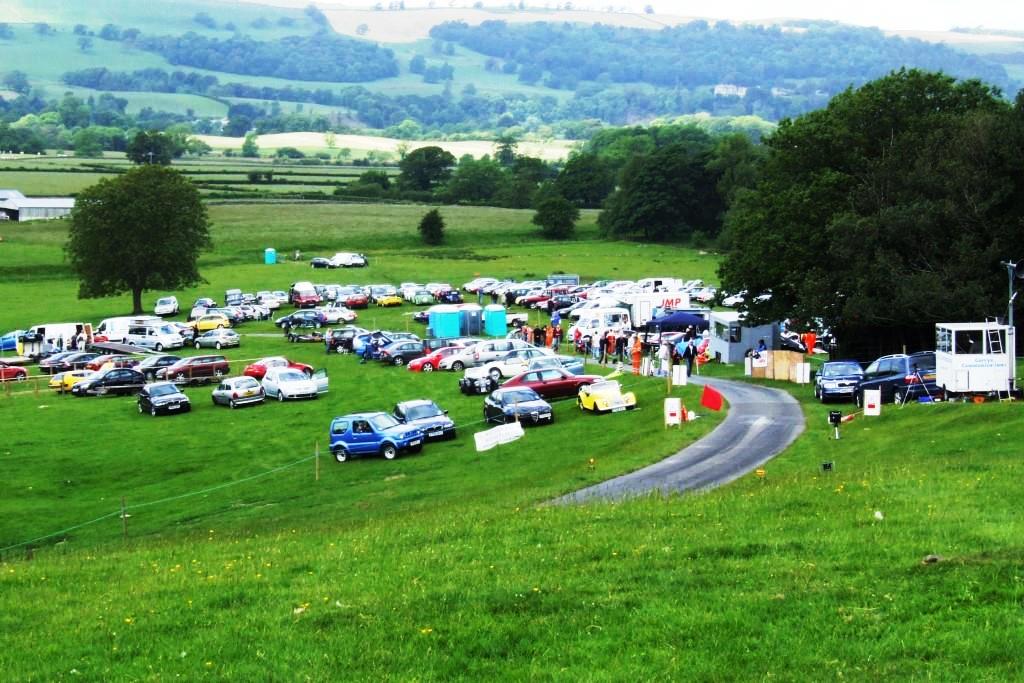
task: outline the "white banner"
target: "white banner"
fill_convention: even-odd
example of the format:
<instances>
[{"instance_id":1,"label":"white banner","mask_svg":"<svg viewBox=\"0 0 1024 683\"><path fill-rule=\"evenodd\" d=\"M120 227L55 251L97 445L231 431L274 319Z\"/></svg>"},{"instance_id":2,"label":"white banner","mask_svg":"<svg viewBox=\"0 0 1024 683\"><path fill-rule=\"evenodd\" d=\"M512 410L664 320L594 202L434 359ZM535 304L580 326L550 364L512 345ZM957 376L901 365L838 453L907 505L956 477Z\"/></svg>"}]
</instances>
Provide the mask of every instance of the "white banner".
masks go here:
<instances>
[{"instance_id":1,"label":"white banner","mask_svg":"<svg viewBox=\"0 0 1024 683\"><path fill-rule=\"evenodd\" d=\"M673 386L687 386L687 369L685 364L680 364L672 366L672 382Z\"/></svg>"},{"instance_id":2,"label":"white banner","mask_svg":"<svg viewBox=\"0 0 1024 683\"><path fill-rule=\"evenodd\" d=\"M810 372L811 368L809 363L801 363L797 365L796 374L796 384L810 384Z\"/></svg>"},{"instance_id":3,"label":"white banner","mask_svg":"<svg viewBox=\"0 0 1024 683\"><path fill-rule=\"evenodd\" d=\"M881 389L877 390L864 390L863 395L864 416L880 416L881 408Z\"/></svg>"},{"instance_id":4,"label":"white banner","mask_svg":"<svg viewBox=\"0 0 1024 683\"><path fill-rule=\"evenodd\" d=\"M680 398L666 398L664 401L664 412L665 426L681 425L683 420L682 411L682 403Z\"/></svg>"},{"instance_id":5,"label":"white banner","mask_svg":"<svg viewBox=\"0 0 1024 683\"><path fill-rule=\"evenodd\" d=\"M495 427L491 429L475 433L474 437L476 445L476 450L479 452L489 450L493 447L515 441L524 435L523 427L520 422L513 422Z\"/></svg>"}]
</instances>

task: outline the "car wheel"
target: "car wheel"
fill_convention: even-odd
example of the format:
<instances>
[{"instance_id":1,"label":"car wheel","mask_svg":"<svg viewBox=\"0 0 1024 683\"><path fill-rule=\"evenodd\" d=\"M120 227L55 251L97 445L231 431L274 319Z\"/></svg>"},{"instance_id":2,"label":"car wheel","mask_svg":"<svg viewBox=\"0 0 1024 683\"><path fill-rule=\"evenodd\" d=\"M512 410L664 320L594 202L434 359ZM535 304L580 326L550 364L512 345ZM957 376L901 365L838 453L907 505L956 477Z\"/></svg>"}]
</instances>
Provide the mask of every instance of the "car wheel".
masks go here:
<instances>
[{"instance_id":1,"label":"car wheel","mask_svg":"<svg viewBox=\"0 0 1024 683\"><path fill-rule=\"evenodd\" d=\"M163 347L162 343L157 343L154 348L156 352L162 352L163 348Z\"/></svg>"},{"instance_id":2,"label":"car wheel","mask_svg":"<svg viewBox=\"0 0 1024 683\"><path fill-rule=\"evenodd\" d=\"M150 414L153 418L157 416L157 410L155 406L150 407Z\"/></svg>"},{"instance_id":3,"label":"car wheel","mask_svg":"<svg viewBox=\"0 0 1024 683\"><path fill-rule=\"evenodd\" d=\"M381 451L382 457L386 460L394 460L397 456L397 449L394 445L389 443L386 443L382 446Z\"/></svg>"},{"instance_id":4,"label":"car wheel","mask_svg":"<svg viewBox=\"0 0 1024 683\"><path fill-rule=\"evenodd\" d=\"M27 378L27 373L22 373L17 375L16 380L16 381L20 382L24 382Z\"/></svg>"},{"instance_id":5,"label":"car wheel","mask_svg":"<svg viewBox=\"0 0 1024 683\"><path fill-rule=\"evenodd\" d=\"M225 326L222 324L218 324L217 327L219 329L221 329Z\"/></svg>"},{"instance_id":6,"label":"car wheel","mask_svg":"<svg viewBox=\"0 0 1024 683\"><path fill-rule=\"evenodd\" d=\"M215 343L215 349L220 350L222 347L221 343L219 341Z\"/></svg>"},{"instance_id":7,"label":"car wheel","mask_svg":"<svg viewBox=\"0 0 1024 683\"><path fill-rule=\"evenodd\" d=\"M336 461L340 463L346 462L348 458L348 453L344 448L340 448L335 450L333 454Z\"/></svg>"},{"instance_id":8,"label":"car wheel","mask_svg":"<svg viewBox=\"0 0 1024 683\"><path fill-rule=\"evenodd\" d=\"M402 366L404 363L404 358L400 356L398 356L394 359L393 364L396 366Z\"/></svg>"},{"instance_id":9,"label":"car wheel","mask_svg":"<svg viewBox=\"0 0 1024 683\"><path fill-rule=\"evenodd\" d=\"M279 390L277 394L277 398L279 402L284 402L285 400L285 396L282 391Z\"/></svg>"},{"instance_id":10,"label":"car wheel","mask_svg":"<svg viewBox=\"0 0 1024 683\"><path fill-rule=\"evenodd\" d=\"M231 399L228 404L231 409L236 409L238 406L237 402L233 399Z\"/></svg>"},{"instance_id":11,"label":"car wheel","mask_svg":"<svg viewBox=\"0 0 1024 683\"><path fill-rule=\"evenodd\" d=\"M425 363L422 367L422 371L427 373L432 372L433 372L434 369L432 364L430 363Z\"/></svg>"},{"instance_id":12,"label":"car wheel","mask_svg":"<svg viewBox=\"0 0 1024 683\"><path fill-rule=\"evenodd\" d=\"M499 381L501 378L501 372L496 368L492 368L489 372L489 378L495 382Z\"/></svg>"},{"instance_id":13,"label":"car wheel","mask_svg":"<svg viewBox=\"0 0 1024 683\"><path fill-rule=\"evenodd\" d=\"M201 343L197 341L194 345L195 349L201 349Z\"/></svg>"},{"instance_id":14,"label":"car wheel","mask_svg":"<svg viewBox=\"0 0 1024 683\"><path fill-rule=\"evenodd\" d=\"M141 403L138 403L137 406L139 414L143 414L145 412Z\"/></svg>"},{"instance_id":15,"label":"car wheel","mask_svg":"<svg viewBox=\"0 0 1024 683\"><path fill-rule=\"evenodd\" d=\"M857 408L863 408L863 393L859 391L854 393L854 401Z\"/></svg>"},{"instance_id":16,"label":"car wheel","mask_svg":"<svg viewBox=\"0 0 1024 683\"><path fill-rule=\"evenodd\" d=\"M321 328L321 324L318 320L314 325L315 329L319 329Z\"/></svg>"},{"instance_id":17,"label":"car wheel","mask_svg":"<svg viewBox=\"0 0 1024 683\"><path fill-rule=\"evenodd\" d=\"M185 381L186 378L184 373L179 372L175 377L175 381L181 382Z\"/></svg>"},{"instance_id":18,"label":"car wheel","mask_svg":"<svg viewBox=\"0 0 1024 683\"><path fill-rule=\"evenodd\" d=\"M462 372L465 368L465 364L460 361L456 361L452 363L452 370L456 372Z\"/></svg>"}]
</instances>

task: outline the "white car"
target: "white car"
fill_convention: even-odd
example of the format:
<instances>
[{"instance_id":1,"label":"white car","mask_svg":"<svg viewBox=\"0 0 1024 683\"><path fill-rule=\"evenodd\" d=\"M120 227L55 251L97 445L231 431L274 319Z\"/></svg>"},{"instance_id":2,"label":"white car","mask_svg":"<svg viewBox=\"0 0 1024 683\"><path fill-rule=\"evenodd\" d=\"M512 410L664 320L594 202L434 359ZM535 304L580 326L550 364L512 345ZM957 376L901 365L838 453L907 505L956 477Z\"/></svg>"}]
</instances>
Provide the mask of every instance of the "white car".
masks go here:
<instances>
[{"instance_id":1,"label":"white car","mask_svg":"<svg viewBox=\"0 0 1024 683\"><path fill-rule=\"evenodd\" d=\"M281 304L281 300L271 292L266 290L257 292L256 297L258 303L263 306L271 310L275 310L279 308Z\"/></svg>"},{"instance_id":2,"label":"white car","mask_svg":"<svg viewBox=\"0 0 1024 683\"><path fill-rule=\"evenodd\" d=\"M512 350L499 359L484 363L476 367L466 369L464 377L472 379L478 379L489 377L497 381L503 378L513 377L527 370L532 360L536 358L555 355L551 349L540 347L532 347Z\"/></svg>"},{"instance_id":3,"label":"white car","mask_svg":"<svg viewBox=\"0 0 1024 683\"><path fill-rule=\"evenodd\" d=\"M316 309L324 316L326 324L330 325L337 324L341 322L349 323L355 321L358 317L356 313L342 304L332 302Z\"/></svg>"},{"instance_id":4,"label":"white car","mask_svg":"<svg viewBox=\"0 0 1024 683\"><path fill-rule=\"evenodd\" d=\"M468 282L463 285L463 290L474 293L486 286L498 282L496 278L484 277L477 278Z\"/></svg>"},{"instance_id":5,"label":"white car","mask_svg":"<svg viewBox=\"0 0 1024 683\"><path fill-rule=\"evenodd\" d=\"M162 316L177 315L179 311L179 303L175 296L167 296L158 299L154 307L154 314L158 316Z\"/></svg>"},{"instance_id":6,"label":"white car","mask_svg":"<svg viewBox=\"0 0 1024 683\"><path fill-rule=\"evenodd\" d=\"M267 398L276 398L281 402L292 399L309 398L314 399L328 391L328 379L326 370L322 369L315 371L311 378L299 370L288 367L272 367L267 370L262 381L262 385Z\"/></svg>"},{"instance_id":7,"label":"white car","mask_svg":"<svg viewBox=\"0 0 1024 683\"><path fill-rule=\"evenodd\" d=\"M349 252L338 252L328 260L333 267L362 267L367 265L365 257L361 254Z\"/></svg>"},{"instance_id":8,"label":"white car","mask_svg":"<svg viewBox=\"0 0 1024 683\"><path fill-rule=\"evenodd\" d=\"M414 294L417 291L424 288L424 285L411 282L402 282L398 288L398 294L407 301L411 301Z\"/></svg>"},{"instance_id":9,"label":"white car","mask_svg":"<svg viewBox=\"0 0 1024 683\"><path fill-rule=\"evenodd\" d=\"M743 290L735 294L725 296L722 300L722 305L729 307L736 307L740 305L744 302L746 294L746 290Z\"/></svg>"}]
</instances>

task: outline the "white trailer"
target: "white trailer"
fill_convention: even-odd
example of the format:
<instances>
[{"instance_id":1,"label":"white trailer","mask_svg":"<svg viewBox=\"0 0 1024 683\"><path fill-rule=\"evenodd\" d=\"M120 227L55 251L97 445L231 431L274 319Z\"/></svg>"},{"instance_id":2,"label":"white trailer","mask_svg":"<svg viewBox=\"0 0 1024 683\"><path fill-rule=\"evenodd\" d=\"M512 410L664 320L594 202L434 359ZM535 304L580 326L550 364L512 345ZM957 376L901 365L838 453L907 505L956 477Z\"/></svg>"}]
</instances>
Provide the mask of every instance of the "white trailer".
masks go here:
<instances>
[{"instance_id":1,"label":"white trailer","mask_svg":"<svg viewBox=\"0 0 1024 683\"><path fill-rule=\"evenodd\" d=\"M689 293L681 290L668 292L652 292L624 294L617 296L623 305L629 308L634 326L641 327L658 315L665 315L666 311L674 311L690 309L690 298Z\"/></svg>"},{"instance_id":2,"label":"white trailer","mask_svg":"<svg viewBox=\"0 0 1024 683\"><path fill-rule=\"evenodd\" d=\"M936 323L936 384L949 395L966 394L990 394L1010 391L1015 361L1011 335L1008 326L992 322L976 323Z\"/></svg>"}]
</instances>

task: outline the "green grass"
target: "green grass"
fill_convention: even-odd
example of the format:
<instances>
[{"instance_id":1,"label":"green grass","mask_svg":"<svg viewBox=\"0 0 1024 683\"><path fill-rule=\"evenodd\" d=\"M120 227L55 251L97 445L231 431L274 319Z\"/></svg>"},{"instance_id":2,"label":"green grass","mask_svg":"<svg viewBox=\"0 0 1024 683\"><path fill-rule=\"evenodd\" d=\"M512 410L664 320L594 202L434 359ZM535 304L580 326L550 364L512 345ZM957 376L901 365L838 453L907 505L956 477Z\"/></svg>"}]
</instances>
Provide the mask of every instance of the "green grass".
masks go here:
<instances>
[{"instance_id":1,"label":"green grass","mask_svg":"<svg viewBox=\"0 0 1024 683\"><path fill-rule=\"evenodd\" d=\"M721 415L706 415L680 432L661 427L662 382L635 379L641 410L595 418L558 403L555 425L529 431L518 443L477 455L469 441L481 400L458 395L452 374L421 375L324 354L318 345L287 345L264 324L250 324L233 360L282 353L329 368L333 390L321 401L230 410L210 406L207 388L188 389L196 410L188 416L156 419L137 415L130 399L77 399L15 386L16 395L0 394L0 423L8 427L0 451L0 546L110 514L115 516L42 543L28 562L22 548L0 559L0 668L9 680L176 678L404 680L826 680L1019 680L1024 672L1018 653L1024 644L1024 524L1018 512L1024 431L1017 404L886 406L880 419L857 418L836 442L808 388L785 385L803 404L809 428L791 449L766 465L766 479L749 476L711 493L564 508L539 505L553 496L650 462L711 429ZM426 206L211 205L215 249L201 264L209 285L177 294L182 300L231 288L280 288L295 280L378 282L441 279L458 284L477 273L523 276L564 270L592 277L636 277L654 272L712 280L716 258L685 249L598 241L592 212L582 216L578 240L554 244L538 239L528 212L460 207L444 209L450 244L430 250L417 244L413 228ZM0 268L0 328L23 327L47 318L96 320L126 311L126 297L80 301L61 261L62 224L5 225ZM419 396L434 397L464 426L459 439L398 460L322 461L318 482L309 456L333 415ZM314 272L302 264L258 265L263 246L306 252L357 249L371 254L369 269ZM409 327L407 307L360 312L366 326ZM231 482L235 485L145 507L130 507ZM116 514L123 496L129 506L128 541ZM736 368L708 367L712 376L735 377ZM680 390L688 406L696 407L696 386ZM930 552L943 556L935 565L920 562Z\"/></svg>"},{"instance_id":2,"label":"green grass","mask_svg":"<svg viewBox=\"0 0 1024 683\"><path fill-rule=\"evenodd\" d=\"M113 174L85 173L49 173L6 171L0 170L0 187L17 189L26 195L32 196L49 195L63 196L75 194L104 178L113 178Z\"/></svg>"}]
</instances>

